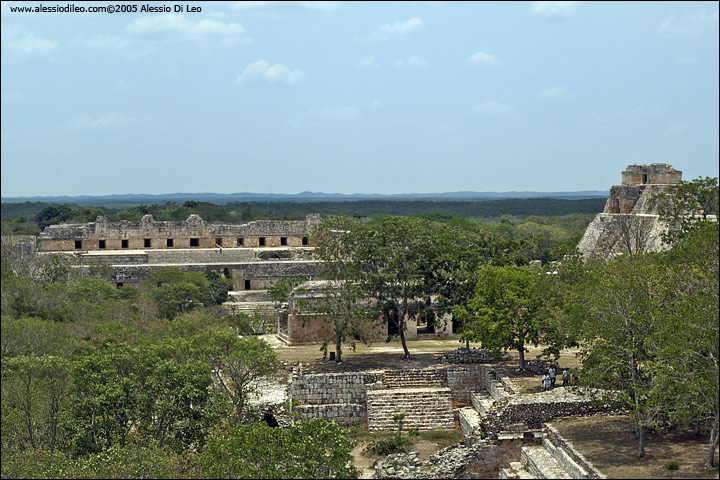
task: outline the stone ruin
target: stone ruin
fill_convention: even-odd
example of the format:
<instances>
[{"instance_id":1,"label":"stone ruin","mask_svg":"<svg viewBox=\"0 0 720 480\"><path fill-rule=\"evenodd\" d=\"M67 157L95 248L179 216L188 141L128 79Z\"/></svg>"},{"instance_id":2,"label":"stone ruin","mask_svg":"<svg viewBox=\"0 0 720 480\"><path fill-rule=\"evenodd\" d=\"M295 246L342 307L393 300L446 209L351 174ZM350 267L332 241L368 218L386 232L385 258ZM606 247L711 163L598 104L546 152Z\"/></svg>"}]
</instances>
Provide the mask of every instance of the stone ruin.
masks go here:
<instances>
[{"instance_id":1,"label":"stone ruin","mask_svg":"<svg viewBox=\"0 0 720 480\"><path fill-rule=\"evenodd\" d=\"M613 412L611 405L598 400L601 392L570 387L557 387L551 391L526 395L507 377L499 376L490 365L470 364L442 364L422 369L379 370L332 374L304 374L294 371L289 389L289 397L299 402L298 410L311 417L320 417L346 425L365 425L370 431L395 430L397 426L391 417L399 413L405 413L405 427L423 430L460 428L465 439L461 444L443 449L431 457L429 464L421 463L416 452L391 455L375 464L376 478L605 478L553 428L545 423L557 417Z\"/></svg>"},{"instance_id":2,"label":"stone ruin","mask_svg":"<svg viewBox=\"0 0 720 480\"><path fill-rule=\"evenodd\" d=\"M629 165L623 173L621 185L612 186L603 212L598 214L588 227L578 245L581 254L587 258L593 257L609 260L623 253L637 253L643 251L659 251L669 248L660 237L668 228L660 219L656 208L650 200L655 195L677 185L682 180L682 173L666 163Z\"/></svg>"}]
</instances>

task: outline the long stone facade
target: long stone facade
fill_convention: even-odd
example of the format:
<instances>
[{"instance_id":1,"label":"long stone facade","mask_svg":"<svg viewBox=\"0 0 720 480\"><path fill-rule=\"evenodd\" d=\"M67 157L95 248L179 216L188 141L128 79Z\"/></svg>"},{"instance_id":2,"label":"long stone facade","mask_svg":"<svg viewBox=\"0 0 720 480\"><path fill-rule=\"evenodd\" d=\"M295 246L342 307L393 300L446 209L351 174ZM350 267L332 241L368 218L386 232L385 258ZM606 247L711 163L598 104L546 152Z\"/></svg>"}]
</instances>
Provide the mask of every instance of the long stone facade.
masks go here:
<instances>
[{"instance_id":1,"label":"long stone facade","mask_svg":"<svg viewBox=\"0 0 720 480\"><path fill-rule=\"evenodd\" d=\"M47 226L38 238L38 251L119 250L188 248L241 247L287 247L309 246L309 236L312 229L319 221L319 215L309 215L304 221L257 221L244 224L215 224L206 222L198 214L193 214L185 221L155 221L151 215L144 215L140 221L128 221L110 222L103 216L98 216L95 222L83 224L64 224Z\"/></svg>"},{"instance_id":2,"label":"long stone facade","mask_svg":"<svg viewBox=\"0 0 720 480\"><path fill-rule=\"evenodd\" d=\"M93 265L110 265L113 282L118 286L135 286L147 279L153 271L170 265L187 272L199 272L214 271L232 280L234 291L262 291L278 279L297 275L314 276L317 264L313 258L310 237L313 229L321 219L316 215L308 215L304 221L258 221L245 224L216 224L207 222L194 213L185 221L155 221L150 214L137 221L110 222L103 216L97 217L96 221L83 224L65 224L48 226L37 238L35 249L41 254L65 254L77 256L81 268L89 268ZM248 313L257 306L266 306L271 303L267 297L260 302L249 302Z\"/></svg>"},{"instance_id":3,"label":"long stone facade","mask_svg":"<svg viewBox=\"0 0 720 480\"><path fill-rule=\"evenodd\" d=\"M638 164L629 166L622 173L621 185L612 186L603 212L598 214L586 230L578 246L582 255L587 258L593 257L607 260L623 253L635 253L643 251L660 251L669 247L660 239L667 227L660 219L656 208L650 200L653 196L677 185L682 180L682 172L667 164Z\"/></svg>"}]
</instances>

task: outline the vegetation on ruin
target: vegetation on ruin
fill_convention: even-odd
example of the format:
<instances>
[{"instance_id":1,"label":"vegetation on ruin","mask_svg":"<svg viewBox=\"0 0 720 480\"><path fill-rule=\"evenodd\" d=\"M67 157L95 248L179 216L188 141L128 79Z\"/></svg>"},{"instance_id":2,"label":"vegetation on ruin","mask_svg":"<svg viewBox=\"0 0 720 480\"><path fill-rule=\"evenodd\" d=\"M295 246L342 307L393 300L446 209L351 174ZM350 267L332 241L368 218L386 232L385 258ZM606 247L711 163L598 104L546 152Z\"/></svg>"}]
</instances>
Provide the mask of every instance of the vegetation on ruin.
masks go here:
<instances>
[{"instance_id":1,"label":"vegetation on ruin","mask_svg":"<svg viewBox=\"0 0 720 480\"><path fill-rule=\"evenodd\" d=\"M187 273L171 268L158 270L141 289L113 287L107 265L78 270L70 257L58 255L26 256L3 245L1 278L2 334L0 341L2 387L0 447L2 478L39 477L223 477L298 478L357 477L350 455L353 443L345 429L321 420L299 421L290 429L271 428L258 421L262 416L248 401L257 379L271 377L286 368L270 346L217 308L230 286L219 275ZM327 278L359 287L347 290L347 305L324 313L345 320L396 322L392 333L400 336L404 357L409 357L411 343L402 340L404 314L420 315L431 322L452 310L462 325L463 342L478 341L498 352L543 347L545 356L558 356L563 347L576 346L581 362L574 378L581 385L610 389L628 407L636 437L635 455L647 455L647 442L657 431L691 428L710 433L705 464L713 466L720 428L719 247L718 223L699 217L690 224L676 223L671 250L660 253L632 253L607 263L586 262L571 253L579 216L564 225L537 217L516 224L506 219L492 225L442 214L426 214L409 217L337 218L327 226L319 256L328 262ZM677 190L674 205L709 205L705 212L717 211L717 179ZM348 305L368 305L367 298L377 299L374 315L350 315ZM537 257L563 259L541 271L526 264ZM356 340L354 326L334 331L339 344ZM297 285L291 282L278 288L278 295ZM411 366L397 354L391 360Z\"/></svg>"}]
</instances>

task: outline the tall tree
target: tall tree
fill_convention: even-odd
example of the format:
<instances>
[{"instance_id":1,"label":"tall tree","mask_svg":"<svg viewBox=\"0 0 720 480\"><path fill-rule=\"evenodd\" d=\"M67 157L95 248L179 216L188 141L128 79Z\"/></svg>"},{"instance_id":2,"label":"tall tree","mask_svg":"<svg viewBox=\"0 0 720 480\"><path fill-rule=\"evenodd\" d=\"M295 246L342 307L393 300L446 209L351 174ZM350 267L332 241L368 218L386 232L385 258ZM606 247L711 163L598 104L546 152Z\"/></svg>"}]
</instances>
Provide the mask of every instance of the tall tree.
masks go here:
<instances>
[{"instance_id":1,"label":"tall tree","mask_svg":"<svg viewBox=\"0 0 720 480\"><path fill-rule=\"evenodd\" d=\"M706 465L712 468L720 430L720 369L719 280L720 276L718 239L719 233L718 224L714 222L704 224L676 243L673 249L662 257L662 281L656 286L654 316L658 326L657 333L658 357L653 367L654 382L652 392L652 400L657 404L662 405L674 425L681 427L694 423L707 427L710 431L709 450Z\"/></svg>"},{"instance_id":2,"label":"tall tree","mask_svg":"<svg viewBox=\"0 0 720 480\"><path fill-rule=\"evenodd\" d=\"M505 349L518 350L520 369L526 369L525 358L526 346L530 344L538 345L545 328L542 316L542 298L538 289L540 273L538 270L511 266L485 266L478 271L478 280L474 297L468 303L468 309L474 320L471 326L473 340L482 342L483 347L492 349L496 354Z\"/></svg>"},{"instance_id":3,"label":"tall tree","mask_svg":"<svg viewBox=\"0 0 720 480\"><path fill-rule=\"evenodd\" d=\"M657 351L654 339L658 321L654 316L654 288L662 273L653 262L650 255L623 256L590 275L582 282L574 286L579 293L574 299L583 305L570 305L570 314L583 316L573 324L580 327L580 342L582 365L581 382L589 386L619 391L619 400L626 400L632 408L638 442L638 457L645 456L645 435L647 428L654 424L658 410L649 397L652 386L652 367Z\"/></svg>"},{"instance_id":4,"label":"tall tree","mask_svg":"<svg viewBox=\"0 0 720 480\"><path fill-rule=\"evenodd\" d=\"M241 338L229 329L210 328L193 337L192 342L194 351L210 365L214 379L222 394L226 395L234 407L237 422L243 422L246 418L246 413L249 395L257 390L256 381L263 377L272 377L278 375L283 366L267 342L255 337L249 337Z\"/></svg>"},{"instance_id":5,"label":"tall tree","mask_svg":"<svg viewBox=\"0 0 720 480\"><path fill-rule=\"evenodd\" d=\"M337 363L342 361L342 343L349 342L354 350L356 341L369 342L377 317L376 310L371 306L372 302L363 286L361 272L357 259L361 246L367 237L367 228L357 220L342 216L333 216L326 220L314 230L313 237L316 244L315 255L321 262L319 269L319 277L327 281L300 285L295 291L296 304L300 309L319 314L327 326L329 335L325 340L324 349L331 340L335 345L335 355Z\"/></svg>"},{"instance_id":6,"label":"tall tree","mask_svg":"<svg viewBox=\"0 0 720 480\"><path fill-rule=\"evenodd\" d=\"M393 331L400 337L405 359L411 358L405 335L407 327L406 322L408 316L417 314L421 299L428 295L425 274L425 267L432 262L431 256L435 250L430 241L430 224L426 221L405 217L382 217L371 225L371 229L361 244L357 254L365 287L383 308L384 315Z\"/></svg>"}]
</instances>

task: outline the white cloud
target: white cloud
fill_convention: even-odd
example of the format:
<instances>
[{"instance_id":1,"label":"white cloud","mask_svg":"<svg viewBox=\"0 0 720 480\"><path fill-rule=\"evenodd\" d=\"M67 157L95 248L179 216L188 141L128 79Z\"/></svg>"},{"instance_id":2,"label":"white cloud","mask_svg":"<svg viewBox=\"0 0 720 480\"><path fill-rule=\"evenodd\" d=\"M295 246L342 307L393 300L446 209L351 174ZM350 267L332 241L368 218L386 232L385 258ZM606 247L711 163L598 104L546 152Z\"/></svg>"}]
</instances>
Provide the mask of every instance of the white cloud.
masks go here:
<instances>
[{"instance_id":1,"label":"white cloud","mask_svg":"<svg viewBox=\"0 0 720 480\"><path fill-rule=\"evenodd\" d=\"M334 1L238 1L232 3L231 8L237 10L266 9L280 7L287 7L292 6L310 10L327 11L332 11L337 10L340 2Z\"/></svg>"},{"instance_id":2,"label":"white cloud","mask_svg":"<svg viewBox=\"0 0 720 480\"><path fill-rule=\"evenodd\" d=\"M253 78L260 78L273 83L279 82L291 85L297 82L304 76L304 72L299 69L292 70L282 64L276 64L271 66L269 62L265 60L260 60L248 65L244 70L241 75L236 78L236 83L242 83Z\"/></svg>"},{"instance_id":3,"label":"white cloud","mask_svg":"<svg viewBox=\"0 0 720 480\"><path fill-rule=\"evenodd\" d=\"M245 34L245 30L239 23L225 23L213 20L205 19L195 22L186 19L184 15L180 14L164 14L162 15L141 17L134 20L126 26L126 30L131 33L140 35L164 33L178 34L184 36L191 37L214 36L236 36Z\"/></svg>"},{"instance_id":4,"label":"white cloud","mask_svg":"<svg viewBox=\"0 0 720 480\"><path fill-rule=\"evenodd\" d=\"M501 114L510 113L514 111L513 107L509 105L497 102L489 101L491 102L484 102L473 107L473 109L478 112L484 114Z\"/></svg>"},{"instance_id":5,"label":"white cloud","mask_svg":"<svg viewBox=\"0 0 720 480\"><path fill-rule=\"evenodd\" d=\"M412 56L406 59L398 59L393 63L393 67L401 69L405 69L422 68L426 67L430 62L426 59L422 59L415 56Z\"/></svg>"},{"instance_id":6,"label":"white cloud","mask_svg":"<svg viewBox=\"0 0 720 480\"><path fill-rule=\"evenodd\" d=\"M376 62L375 61L374 56L368 56L359 61L356 65L357 68L368 68L381 66Z\"/></svg>"},{"instance_id":7,"label":"white cloud","mask_svg":"<svg viewBox=\"0 0 720 480\"><path fill-rule=\"evenodd\" d=\"M534 14L546 17L553 17L557 16L568 15L573 12L578 2L574 1L537 1L532 4L531 10Z\"/></svg>"},{"instance_id":8,"label":"white cloud","mask_svg":"<svg viewBox=\"0 0 720 480\"><path fill-rule=\"evenodd\" d=\"M539 96L545 98L559 98L568 96L568 92L563 86L559 85L555 85L545 89L538 93Z\"/></svg>"},{"instance_id":9,"label":"white cloud","mask_svg":"<svg viewBox=\"0 0 720 480\"><path fill-rule=\"evenodd\" d=\"M360 113L359 109L353 106L346 106L344 107L331 107L320 110L310 110L295 115L288 120L288 124L293 128L299 129L314 126L321 122L334 121L347 121L357 117Z\"/></svg>"},{"instance_id":10,"label":"white cloud","mask_svg":"<svg viewBox=\"0 0 720 480\"><path fill-rule=\"evenodd\" d=\"M384 108L385 104L381 101L377 100L375 100L370 104L370 108L375 109L379 109Z\"/></svg>"},{"instance_id":11,"label":"white cloud","mask_svg":"<svg viewBox=\"0 0 720 480\"><path fill-rule=\"evenodd\" d=\"M15 29L3 36L2 41L2 46L13 52L23 55L46 54L53 52L58 48L59 44L58 42L38 37L30 32L26 32L23 30Z\"/></svg>"},{"instance_id":12,"label":"white cloud","mask_svg":"<svg viewBox=\"0 0 720 480\"><path fill-rule=\"evenodd\" d=\"M422 19L418 17L414 17L403 21L398 21L391 24L382 24L376 31L369 35L360 39L362 41L370 41L385 40L389 38L403 36L416 31L424 27L424 23Z\"/></svg>"},{"instance_id":13,"label":"white cloud","mask_svg":"<svg viewBox=\"0 0 720 480\"><path fill-rule=\"evenodd\" d=\"M712 28L718 24L718 9L713 12L703 12L692 14L686 14L678 19L673 13L659 26L658 33L661 37L668 38L694 38L702 35L708 30Z\"/></svg>"},{"instance_id":14,"label":"white cloud","mask_svg":"<svg viewBox=\"0 0 720 480\"><path fill-rule=\"evenodd\" d=\"M495 58L495 55L491 54L481 51L480 51L467 58L467 63L481 64L485 64L493 62Z\"/></svg>"},{"instance_id":15,"label":"white cloud","mask_svg":"<svg viewBox=\"0 0 720 480\"><path fill-rule=\"evenodd\" d=\"M401 35L413 32L423 27L424 25L423 20L417 17L413 17L404 21L398 21L391 24L387 24L380 26L379 31L384 32L390 34L399 34Z\"/></svg>"},{"instance_id":16,"label":"white cloud","mask_svg":"<svg viewBox=\"0 0 720 480\"><path fill-rule=\"evenodd\" d=\"M72 118L69 123L71 130L76 132L88 130L102 130L111 127L121 127L129 125L136 122L137 119L133 117L127 117L117 113L111 112L102 115L96 118L93 118L87 115L78 115Z\"/></svg>"}]
</instances>

